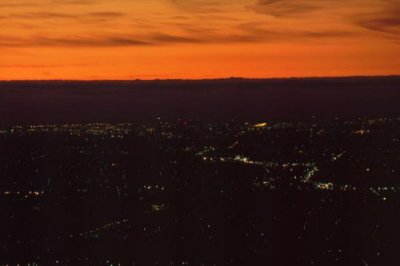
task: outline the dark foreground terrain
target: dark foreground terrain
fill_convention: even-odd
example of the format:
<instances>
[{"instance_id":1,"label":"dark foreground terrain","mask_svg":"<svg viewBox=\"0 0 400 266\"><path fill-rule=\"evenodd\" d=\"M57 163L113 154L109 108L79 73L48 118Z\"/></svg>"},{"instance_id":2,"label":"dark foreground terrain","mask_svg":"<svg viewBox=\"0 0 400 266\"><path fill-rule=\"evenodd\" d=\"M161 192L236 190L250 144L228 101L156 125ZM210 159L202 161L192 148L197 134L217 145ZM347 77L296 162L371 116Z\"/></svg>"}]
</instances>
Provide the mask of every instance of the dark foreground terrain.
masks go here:
<instances>
[{"instance_id":1,"label":"dark foreground terrain","mask_svg":"<svg viewBox=\"0 0 400 266\"><path fill-rule=\"evenodd\" d=\"M399 265L400 229L400 77L373 77L253 80L237 79L190 81L179 80L159 81L58 81L0 82L0 248L0 265L247 265L380 265Z\"/></svg>"},{"instance_id":2,"label":"dark foreground terrain","mask_svg":"<svg viewBox=\"0 0 400 266\"><path fill-rule=\"evenodd\" d=\"M248 122L229 120L222 122L201 122L183 119L170 121L155 119L146 123L109 124L105 123L79 124L43 124L3 127L0 131L0 265L325 265L398 265L400 240L400 118L387 116L379 118L278 120Z\"/></svg>"}]
</instances>

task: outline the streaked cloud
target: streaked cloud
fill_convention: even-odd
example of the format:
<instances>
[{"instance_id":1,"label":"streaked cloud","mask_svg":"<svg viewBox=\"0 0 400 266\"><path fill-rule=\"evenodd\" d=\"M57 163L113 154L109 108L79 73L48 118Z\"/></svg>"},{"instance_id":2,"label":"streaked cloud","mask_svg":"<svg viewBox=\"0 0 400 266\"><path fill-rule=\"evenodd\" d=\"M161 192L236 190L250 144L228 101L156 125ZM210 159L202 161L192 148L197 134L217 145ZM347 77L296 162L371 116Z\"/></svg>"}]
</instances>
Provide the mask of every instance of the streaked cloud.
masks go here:
<instances>
[{"instance_id":1,"label":"streaked cloud","mask_svg":"<svg viewBox=\"0 0 400 266\"><path fill-rule=\"evenodd\" d=\"M243 30L236 33L226 34L203 34L200 36L191 34L183 35L176 35L159 32L141 36L132 37L125 35L108 35L96 36L90 35L75 37L52 37L36 36L27 38L11 37L3 36L0 41L0 47L65 47L69 48L86 47L111 47L134 46L150 46L190 44L219 44L242 43L266 43L277 42L285 40L287 41L295 39L319 39L349 36L355 34L351 32L332 31L328 32L308 31L295 31L290 33L290 35L264 29L252 28L248 30ZM239 25L238 28L246 28Z\"/></svg>"},{"instance_id":2,"label":"streaked cloud","mask_svg":"<svg viewBox=\"0 0 400 266\"><path fill-rule=\"evenodd\" d=\"M57 68L58 58L64 57L61 61L63 67L73 66L76 61L82 62L83 57L94 62L104 58L105 64L111 68L108 63L114 60L109 57L118 57L126 66L132 64L128 57L141 61L137 72L145 73L140 68L147 67L150 72L159 67L159 58L170 64L174 64L169 57L186 58L197 60L192 63L194 70L199 61L204 65L213 60L213 65L223 64L229 69L239 68L246 59L249 65L243 65L244 72L260 71L270 62L269 69L275 65L279 65L281 61L277 61L273 64L267 57L280 58L285 56L290 57L282 68L284 73L287 65L295 65L302 60L305 65L310 60L320 69L320 57L325 56L331 60L341 60L331 69L338 70L348 67L350 60L354 60L364 67L379 65L379 69L389 61L378 58L377 47L385 47L391 54L386 57L392 59L397 53L393 47L400 49L400 0L349 0L345 1L331 0L111 0L0 0L0 49L5 49L13 52L2 54L3 68L24 69ZM116 47L121 47L127 54L120 55ZM157 76L163 74L163 70L159 69ZM222 59L216 62L216 58L221 54ZM325 68L330 68L330 63L325 63ZM154 60L152 64L147 63L149 59ZM375 58L367 58L374 53ZM180 71L180 65L174 65ZM64 52L71 53L67 57ZM231 58L229 62L224 58ZM9 75L15 73L10 70ZM361 57L360 50L364 51Z\"/></svg>"},{"instance_id":3,"label":"streaked cloud","mask_svg":"<svg viewBox=\"0 0 400 266\"><path fill-rule=\"evenodd\" d=\"M5 47L67 47L71 48L84 47L104 47L127 46L134 46L151 45L151 43L145 41L139 40L133 38L117 36L111 36L99 38L94 36L72 37L48 37L38 36L36 37L25 38L11 37L9 38L5 37L0 40L0 46Z\"/></svg>"},{"instance_id":4,"label":"streaked cloud","mask_svg":"<svg viewBox=\"0 0 400 266\"><path fill-rule=\"evenodd\" d=\"M103 18L107 19L118 18L124 16L125 14L121 12L99 12L81 13L83 14L75 13L67 13L53 12L42 11L38 12L13 13L6 15L0 16L0 19L38 19L42 20L51 19L78 19L87 18L85 19L94 18Z\"/></svg>"},{"instance_id":5,"label":"streaked cloud","mask_svg":"<svg viewBox=\"0 0 400 266\"><path fill-rule=\"evenodd\" d=\"M321 8L321 5L317 2L313 1L301 0L259 0L253 5L248 6L253 10L258 13L265 14L278 17L285 16L292 16L300 14L303 14L308 12L317 10ZM325 0L321 0L322 3Z\"/></svg>"},{"instance_id":6,"label":"streaked cloud","mask_svg":"<svg viewBox=\"0 0 400 266\"><path fill-rule=\"evenodd\" d=\"M361 15L355 19L356 24L364 28L369 30L387 33L395 35L400 39L400 1L386 1L384 7L379 10L374 11Z\"/></svg>"}]
</instances>

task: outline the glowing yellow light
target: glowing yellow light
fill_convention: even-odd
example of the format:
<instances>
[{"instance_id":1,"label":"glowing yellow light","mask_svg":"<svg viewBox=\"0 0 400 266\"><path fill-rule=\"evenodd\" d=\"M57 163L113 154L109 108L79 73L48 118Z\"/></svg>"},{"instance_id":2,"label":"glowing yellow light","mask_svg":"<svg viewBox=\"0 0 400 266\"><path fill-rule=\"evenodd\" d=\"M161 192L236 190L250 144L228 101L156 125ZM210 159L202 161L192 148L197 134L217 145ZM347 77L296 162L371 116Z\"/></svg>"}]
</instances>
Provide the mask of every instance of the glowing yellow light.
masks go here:
<instances>
[{"instance_id":1,"label":"glowing yellow light","mask_svg":"<svg viewBox=\"0 0 400 266\"><path fill-rule=\"evenodd\" d=\"M254 127L259 128L263 128L267 126L269 124L265 123L261 123L254 125Z\"/></svg>"}]
</instances>

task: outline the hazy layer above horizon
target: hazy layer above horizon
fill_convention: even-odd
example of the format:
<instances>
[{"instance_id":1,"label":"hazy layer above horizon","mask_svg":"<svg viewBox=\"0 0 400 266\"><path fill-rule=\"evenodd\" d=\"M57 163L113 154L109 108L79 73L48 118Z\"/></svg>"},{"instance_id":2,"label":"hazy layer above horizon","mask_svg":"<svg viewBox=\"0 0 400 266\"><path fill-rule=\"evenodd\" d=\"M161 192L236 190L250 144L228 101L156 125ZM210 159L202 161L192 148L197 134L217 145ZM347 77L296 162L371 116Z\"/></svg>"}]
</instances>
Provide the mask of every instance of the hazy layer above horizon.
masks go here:
<instances>
[{"instance_id":1,"label":"hazy layer above horizon","mask_svg":"<svg viewBox=\"0 0 400 266\"><path fill-rule=\"evenodd\" d=\"M320 117L375 116L400 116L400 92L400 77L387 77L322 78L257 80L235 79L209 80L127 81L95 81L91 82L69 81L54 81L0 82L0 125L32 123L45 123L128 122L152 120L158 117L168 120L182 118L208 121L233 119L250 121L274 119L302 119L314 116Z\"/></svg>"}]
</instances>

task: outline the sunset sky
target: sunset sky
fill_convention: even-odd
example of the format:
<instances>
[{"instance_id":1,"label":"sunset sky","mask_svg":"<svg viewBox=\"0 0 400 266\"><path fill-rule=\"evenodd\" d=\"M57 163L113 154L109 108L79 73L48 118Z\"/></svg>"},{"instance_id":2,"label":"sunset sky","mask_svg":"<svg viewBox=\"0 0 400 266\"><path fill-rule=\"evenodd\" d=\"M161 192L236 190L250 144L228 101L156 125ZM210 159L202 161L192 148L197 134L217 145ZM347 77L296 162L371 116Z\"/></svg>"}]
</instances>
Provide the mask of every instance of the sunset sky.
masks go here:
<instances>
[{"instance_id":1,"label":"sunset sky","mask_svg":"<svg viewBox=\"0 0 400 266\"><path fill-rule=\"evenodd\" d=\"M23 79L129 79L182 78L256 77L276 77L374 75L400 74L400 0L218 0L0 0L0 80Z\"/></svg>"}]
</instances>

